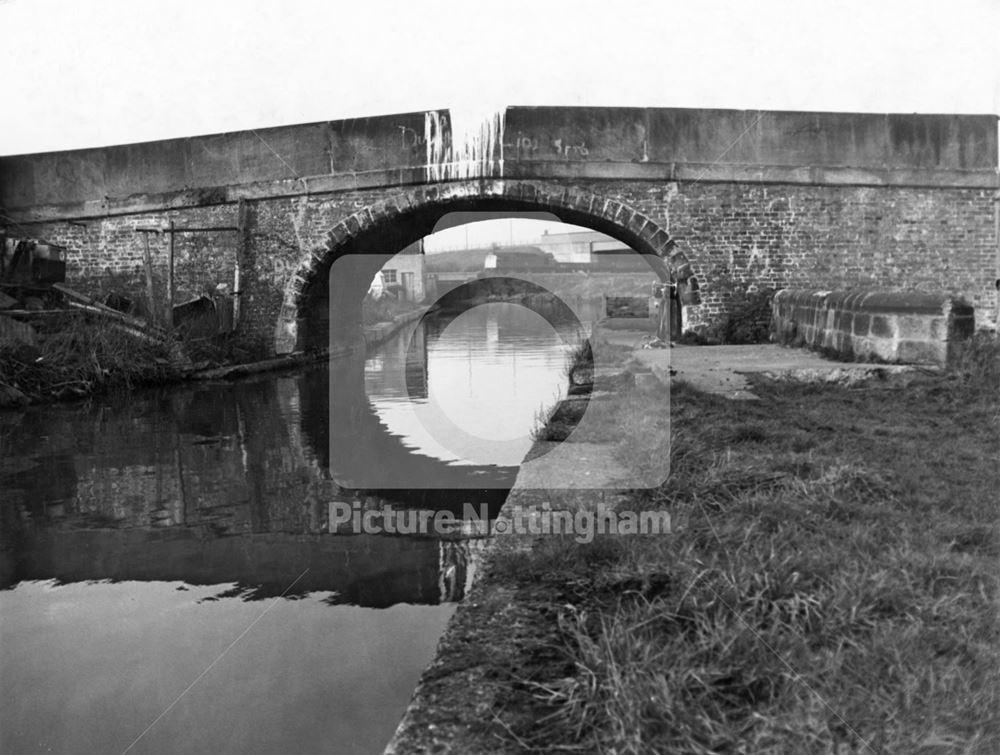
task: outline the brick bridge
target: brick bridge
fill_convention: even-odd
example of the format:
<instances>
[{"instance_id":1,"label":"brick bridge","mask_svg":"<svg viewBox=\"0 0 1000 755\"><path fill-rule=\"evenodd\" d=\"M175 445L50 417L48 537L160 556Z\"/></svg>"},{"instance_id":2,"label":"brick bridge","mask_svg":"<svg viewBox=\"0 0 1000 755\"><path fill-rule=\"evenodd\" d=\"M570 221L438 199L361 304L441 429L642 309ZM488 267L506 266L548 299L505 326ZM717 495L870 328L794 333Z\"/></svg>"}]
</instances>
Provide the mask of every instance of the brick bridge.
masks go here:
<instances>
[{"instance_id":1,"label":"brick bridge","mask_svg":"<svg viewBox=\"0 0 1000 755\"><path fill-rule=\"evenodd\" d=\"M7 232L33 236L67 247L69 281L87 292L110 288L138 294L144 286L143 259L147 243L157 284L163 286L168 256L173 253L178 301L223 281L241 290L239 332L263 353L283 353L326 341L322 320L332 262L347 252L395 252L431 232L442 217L452 211L548 212L569 223L602 231L664 262L661 275L699 276L704 302L687 313L693 323L713 321L747 287L921 288L960 294L985 311L995 310L998 246L994 204L998 180L996 115L900 115L673 109L512 107L497 112L469 113L444 110L299 125L111 147L0 158L0 204ZM139 231L172 224L215 231L150 235Z\"/></svg>"}]
</instances>

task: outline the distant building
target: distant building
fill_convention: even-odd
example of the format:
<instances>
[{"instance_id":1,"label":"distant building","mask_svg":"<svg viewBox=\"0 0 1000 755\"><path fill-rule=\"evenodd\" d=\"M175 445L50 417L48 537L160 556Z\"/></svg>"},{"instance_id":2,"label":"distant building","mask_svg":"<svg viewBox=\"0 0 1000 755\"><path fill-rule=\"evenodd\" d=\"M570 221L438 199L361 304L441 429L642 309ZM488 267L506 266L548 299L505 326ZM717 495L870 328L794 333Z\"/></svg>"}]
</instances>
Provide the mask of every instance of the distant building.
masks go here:
<instances>
[{"instance_id":1,"label":"distant building","mask_svg":"<svg viewBox=\"0 0 1000 755\"><path fill-rule=\"evenodd\" d=\"M552 270L556 268L558 264L552 254L536 248L524 247L514 247L519 251L506 251L497 249L489 253L485 258L484 269L491 269L513 271L535 271Z\"/></svg>"},{"instance_id":2,"label":"distant building","mask_svg":"<svg viewBox=\"0 0 1000 755\"><path fill-rule=\"evenodd\" d=\"M592 262L595 254L619 251L624 252L631 251L630 247L616 239L596 231L574 231L563 233L551 233L545 232L535 246L551 254L559 263L577 263L588 264Z\"/></svg>"},{"instance_id":3,"label":"distant building","mask_svg":"<svg viewBox=\"0 0 1000 755\"><path fill-rule=\"evenodd\" d=\"M385 291L403 300L417 302L422 302L426 296L426 276L423 240L421 239L402 250L386 263L380 272L382 285Z\"/></svg>"},{"instance_id":4,"label":"distant building","mask_svg":"<svg viewBox=\"0 0 1000 755\"><path fill-rule=\"evenodd\" d=\"M629 272L651 272L649 264L640 254L623 242L596 231L575 231L564 233L544 233L536 246L551 254L562 265L587 265L595 270Z\"/></svg>"},{"instance_id":5,"label":"distant building","mask_svg":"<svg viewBox=\"0 0 1000 755\"><path fill-rule=\"evenodd\" d=\"M375 275L367 293L375 299L381 299L385 292L385 285L383 273L380 269Z\"/></svg>"}]
</instances>

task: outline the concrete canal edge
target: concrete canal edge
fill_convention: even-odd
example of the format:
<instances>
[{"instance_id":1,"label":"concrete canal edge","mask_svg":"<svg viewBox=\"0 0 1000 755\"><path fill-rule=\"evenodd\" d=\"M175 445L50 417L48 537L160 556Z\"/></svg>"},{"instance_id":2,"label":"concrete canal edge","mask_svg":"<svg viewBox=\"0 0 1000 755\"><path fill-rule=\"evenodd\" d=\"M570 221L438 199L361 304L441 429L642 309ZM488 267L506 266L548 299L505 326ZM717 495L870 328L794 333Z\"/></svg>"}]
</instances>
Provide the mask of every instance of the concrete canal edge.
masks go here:
<instances>
[{"instance_id":1,"label":"concrete canal edge","mask_svg":"<svg viewBox=\"0 0 1000 755\"><path fill-rule=\"evenodd\" d=\"M517 601L513 590L480 570L470 592L459 605L439 642L434 660L423 673L403 717L385 751L386 755L461 753L465 755L497 752L501 743L485 734L486 728L472 725L476 723L490 724L497 706L497 693L509 682L495 677L495 669L488 662L491 655L504 654L504 646L516 644L516 627L533 623L528 609ZM539 536L513 533L511 523L519 518L523 521L538 515L545 503L556 509L580 510L593 508L600 503L613 504L614 492L594 490L548 491L525 487L520 473L494 525L494 532L505 529L507 534L496 534L487 541L483 556L483 563L503 552L528 552ZM577 444L593 460L594 444ZM612 446L608 445L605 451L610 461Z\"/></svg>"},{"instance_id":2,"label":"concrete canal edge","mask_svg":"<svg viewBox=\"0 0 1000 755\"><path fill-rule=\"evenodd\" d=\"M491 722L499 693L510 681L496 678L496 665L488 662L519 642L517 628L534 624L529 608L521 604L510 587L492 578L484 566L500 554L529 552L540 535L516 533L515 529L525 530L525 525L546 510L591 511L601 506L612 508L622 493L610 488L613 480L620 479L625 470L614 458L614 444L536 441L522 464L514 484L493 526L493 534L487 541L472 589L459 605L442 635L433 661L423 673L395 734L384 751L386 755L461 753L465 755L496 752L501 744L486 733L487 727L473 724ZM565 401L580 400L569 396Z\"/></svg>"}]
</instances>

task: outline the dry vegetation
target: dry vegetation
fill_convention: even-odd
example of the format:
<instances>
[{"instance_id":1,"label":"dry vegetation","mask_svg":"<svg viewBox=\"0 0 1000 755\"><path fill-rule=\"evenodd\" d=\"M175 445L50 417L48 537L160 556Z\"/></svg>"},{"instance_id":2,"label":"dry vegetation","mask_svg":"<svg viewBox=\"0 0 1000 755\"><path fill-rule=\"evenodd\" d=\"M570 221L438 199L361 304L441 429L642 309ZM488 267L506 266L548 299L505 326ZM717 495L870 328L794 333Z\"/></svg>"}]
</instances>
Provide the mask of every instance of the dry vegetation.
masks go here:
<instances>
[{"instance_id":1,"label":"dry vegetation","mask_svg":"<svg viewBox=\"0 0 1000 755\"><path fill-rule=\"evenodd\" d=\"M29 401L49 400L75 397L173 380L179 377L178 354L167 345L133 335L104 320L80 316L67 315L58 321L54 318L41 333L37 347L18 341L0 341L0 385L10 397L19 394Z\"/></svg>"}]
</instances>

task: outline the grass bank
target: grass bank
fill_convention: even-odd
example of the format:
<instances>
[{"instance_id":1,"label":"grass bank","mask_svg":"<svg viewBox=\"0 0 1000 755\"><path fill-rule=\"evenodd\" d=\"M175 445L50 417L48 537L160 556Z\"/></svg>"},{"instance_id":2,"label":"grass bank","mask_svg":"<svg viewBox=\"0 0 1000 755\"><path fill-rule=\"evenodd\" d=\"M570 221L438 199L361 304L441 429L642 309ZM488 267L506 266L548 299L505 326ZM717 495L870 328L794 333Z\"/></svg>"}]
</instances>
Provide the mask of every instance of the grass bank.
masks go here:
<instances>
[{"instance_id":1,"label":"grass bank","mask_svg":"<svg viewBox=\"0 0 1000 755\"><path fill-rule=\"evenodd\" d=\"M486 568L524 616L489 653L487 674L499 687L491 718L478 724L501 751L680 753L1000 753L1000 625L998 621L1000 526L996 492L1000 487L1000 346L985 335L953 371L899 388L792 385L757 380L753 390L762 400L735 402L676 385L668 406L637 390L620 394L618 411L607 405L609 421L643 406L645 422L671 432L670 479L655 489L624 495L620 508L670 510L674 533L667 537L601 537L586 545L559 536L540 539L529 553L499 550Z\"/></svg>"},{"instance_id":2,"label":"grass bank","mask_svg":"<svg viewBox=\"0 0 1000 755\"><path fill-rule=\"evenodd\" d=\"M130 390L142 386L172 383L200 373L223 377L289 366L293 360L266 359L266 350L261 343L245 341L235 336L185 337L182 330L177 341L166 342L144 337L131 329L101 317L75 313L55 315L34 323L35 342L0 338L0 409ZM380 301L366 300L363 312L365 329L376 329L420 309L416 304L386 298Z\"/></svg>"}]
</instances>

